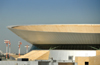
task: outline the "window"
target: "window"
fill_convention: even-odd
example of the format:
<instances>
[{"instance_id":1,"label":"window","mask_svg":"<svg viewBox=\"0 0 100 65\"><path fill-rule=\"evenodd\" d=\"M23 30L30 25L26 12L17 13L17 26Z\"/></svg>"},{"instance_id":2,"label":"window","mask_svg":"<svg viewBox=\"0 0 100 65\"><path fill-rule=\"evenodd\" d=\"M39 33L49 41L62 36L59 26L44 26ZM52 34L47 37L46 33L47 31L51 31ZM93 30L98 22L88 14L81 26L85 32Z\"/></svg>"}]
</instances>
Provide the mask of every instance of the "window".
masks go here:
<instances>
[{"instance_id":1,"label":"window","mask_svg":"<svg viewBox=\"0 0 100 65\"><path fill-rule=\"evenodd\" d=\"M69 58L69 60L73 60L73 56L69 56L68 60Z\"/></svg>"}]
</instances>

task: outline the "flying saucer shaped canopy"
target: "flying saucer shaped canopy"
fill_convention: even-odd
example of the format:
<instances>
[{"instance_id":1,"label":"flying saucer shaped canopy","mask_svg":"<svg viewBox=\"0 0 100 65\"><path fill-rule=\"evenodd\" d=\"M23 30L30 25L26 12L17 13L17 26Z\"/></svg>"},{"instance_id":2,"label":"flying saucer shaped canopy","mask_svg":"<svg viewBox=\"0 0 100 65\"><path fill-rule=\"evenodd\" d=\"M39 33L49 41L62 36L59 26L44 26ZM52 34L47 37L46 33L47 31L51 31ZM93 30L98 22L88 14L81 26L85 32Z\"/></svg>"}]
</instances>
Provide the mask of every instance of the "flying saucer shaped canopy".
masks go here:
<instances>
[{"instance_id":1,"label":"flying saucer shaped canopy","mask_svg":"<svg viewBox=\"0 0 100 65\"><path fill-rule=\"evenodd\" d=\"M20 37L29 42L32 44L100 44L100 25L98 24L66 24L62 25L61 24L57 25L28 25L14 26L10 26L8 27L9 29Z\"/></svg>"}]
</instances>

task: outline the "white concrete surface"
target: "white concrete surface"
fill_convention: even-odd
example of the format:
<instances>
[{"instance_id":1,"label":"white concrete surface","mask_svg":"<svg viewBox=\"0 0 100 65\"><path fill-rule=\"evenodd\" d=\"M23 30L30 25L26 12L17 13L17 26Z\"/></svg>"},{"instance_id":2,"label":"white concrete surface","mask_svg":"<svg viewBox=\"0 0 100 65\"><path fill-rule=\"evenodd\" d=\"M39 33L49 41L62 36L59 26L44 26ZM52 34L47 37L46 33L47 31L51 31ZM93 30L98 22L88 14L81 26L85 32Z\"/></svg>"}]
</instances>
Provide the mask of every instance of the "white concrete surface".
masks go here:
<instances>
[{"instance_id":1,"label":"white concrete surface","mask_svg":"<svg viewBox=\"0 0 100 65\"><path fill-rule=\"evenodd\" d=\"M96 56L96 51L94 50L50 50L50 56L48 56L53 58L53 60L70 60L68 58L69 56L73 56L73 60L75 60L75 57L78 57L76 56L81 57L87 57Z\"/></svg>"}]
</instances>

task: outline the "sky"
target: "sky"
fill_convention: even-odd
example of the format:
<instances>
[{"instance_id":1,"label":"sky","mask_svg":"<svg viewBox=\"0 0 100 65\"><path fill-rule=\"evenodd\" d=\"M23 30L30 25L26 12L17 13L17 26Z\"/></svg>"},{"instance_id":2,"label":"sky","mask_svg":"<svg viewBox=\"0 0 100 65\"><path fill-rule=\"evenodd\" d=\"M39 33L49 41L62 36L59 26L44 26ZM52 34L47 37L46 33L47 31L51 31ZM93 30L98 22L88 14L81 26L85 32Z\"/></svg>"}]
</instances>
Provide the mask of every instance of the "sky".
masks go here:
<instances>
[{"instance_id":1,"label":"sky","mask_svg":"<svg viewBox=\"0 0 100 65\"><path fill-rule=\"evenodd\" d=\"M14 25L22 25L39 24L100 24L100 0L0 0L0 50L2 50L5 54L6 50L6 44L4 42L5 39L10 40L11 44L11 52L14 53L18 53L18 41L21 41L22 42L21 49L21 53L25 53L26 48L23 46L27 45L31 46L31 44L22 39L15 34L9 30L8 31L7 26Z\"/></svg>"}]
</instances>

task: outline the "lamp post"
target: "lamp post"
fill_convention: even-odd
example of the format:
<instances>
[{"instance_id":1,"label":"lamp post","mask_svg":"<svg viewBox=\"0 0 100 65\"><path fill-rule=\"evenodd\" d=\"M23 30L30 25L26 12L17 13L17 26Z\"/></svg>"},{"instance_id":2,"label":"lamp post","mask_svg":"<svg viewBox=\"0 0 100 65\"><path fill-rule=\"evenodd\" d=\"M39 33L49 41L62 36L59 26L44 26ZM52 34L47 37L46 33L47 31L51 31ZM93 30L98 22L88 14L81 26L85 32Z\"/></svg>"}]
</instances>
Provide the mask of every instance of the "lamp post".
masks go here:
<instances>
[{"instance_id":1,"label":"lamp post","mask_svg":"<svg viewBox=\"0 0 100 65\"><path fill-rule=\"evenodd\" d=\"M10 57L11 45L10 40L9 43L9 59Z\"/></svg>"},{"instance_id":2,"label":"lamp post","mask_svg":"<svg viewBox=\"0 0 100 65\"><path fill-rule=\"evenodd\" d=\"M4 43L6 43L6 58L7 60L8 50L8 46L9 40L4 40Z\"/></svg>"},{"instance_id":3,"label":"lamp post","mask_svg":"<svg viewBox=\"0 0 100 65\"><path fill-rule=\"evenodd\" d=\"M18 45L19 48L18 49L19 51L18 52L20 57L20 45L22 44L19 40Z\"/></svg>"},{"instance_id":4,"label":"lamp post","mask_svg":"<svg viewBox=\"0 0 100 65\"><path fill-rule=\"evenodd\" d=\"M26 53L28 53L28 48L31 46L27 45L25 46L26 48Z\"/></svg>"}]
</instances>

